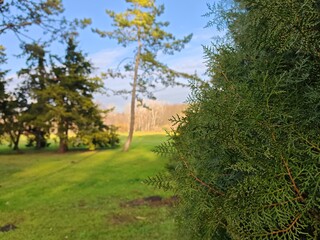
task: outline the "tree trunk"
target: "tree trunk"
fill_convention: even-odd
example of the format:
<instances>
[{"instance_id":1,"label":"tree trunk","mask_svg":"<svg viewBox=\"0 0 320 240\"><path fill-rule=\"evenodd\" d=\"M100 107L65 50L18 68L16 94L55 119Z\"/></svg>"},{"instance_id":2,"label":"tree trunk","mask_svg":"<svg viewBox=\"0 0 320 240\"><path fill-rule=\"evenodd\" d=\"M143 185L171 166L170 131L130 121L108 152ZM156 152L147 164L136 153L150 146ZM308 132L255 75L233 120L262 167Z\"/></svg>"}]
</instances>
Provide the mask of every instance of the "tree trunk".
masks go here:
<instances>
[{"instance_id":1,"label":"tree trunk","mask_svg":"<svg viewBox=\"0 0 320 240\"><path fill-rule=\"evenodd\" d=\"M135 118L136 98L136 92L138 77L138 72L140 60L140 57L142 45L140 41L138 41L139 46L138 47L137 56L136 54L135 64L133 81L132 88L131 101L130 118L129 133L127 139L123 148L123 151L126 152L129 150L132 140L134 131L135 123Z\"/></svg>"},{"instance_id":2,"label":"tree trunk","mask_svg":"<svg viewBox=\"0 0 320 240\"><path fill-rule=\"evenodd\" d=\"M15 151L19 151L19 145L20 133L19 136L18 135L15 141L13 141L13 150Z\"/></svg>"},{"instance_id":3,"label":"tree trunk","mask_svg":"<svg viewBox=\"0 0 320 240\"><path fill-rule=\"evenodd\" d=\"M59 152L60 153L64 153L68 151L68 149L67 138L60 138L59 147L58 153Z\"/></svg>"},{"instance_id":4,"label":"tree trunk","mask_svg":"<svg viewBox=\"0 0 320 240\"><path fill-rule=\"evenodd\" d=\"M42 130L36 129L34 133L36 138L35 137L36 145L36 149L38 149L45 148L46 146L46 142L47 144L45 137L44 138L45 133Z\"/></svg>"},{"instance_id":5,"label":"tree trunk","mask_svg":"<svg viewBox=\"0 0 320 240\"><path fill-rule=\"evenodd\" d=\"M59 147L58 152L60 153L64 153L68 151L68 128L64 126L64 125L62 122L60 128L59 126L58 135L60 140L59 143Z\"/></svg>"},{"instance_id":6,"label":"tree trunk","mask_svg":"<svg viewBox=\"0 0 320 240\"><path fill-rule=\"evenodd\" d=\"M19 151L19 142L21 134L21 132L19 131L16 133L12 133L11 131L10 135L11 141L13 144L13 150L15 151Z\"/></svg>"}]
</instances>

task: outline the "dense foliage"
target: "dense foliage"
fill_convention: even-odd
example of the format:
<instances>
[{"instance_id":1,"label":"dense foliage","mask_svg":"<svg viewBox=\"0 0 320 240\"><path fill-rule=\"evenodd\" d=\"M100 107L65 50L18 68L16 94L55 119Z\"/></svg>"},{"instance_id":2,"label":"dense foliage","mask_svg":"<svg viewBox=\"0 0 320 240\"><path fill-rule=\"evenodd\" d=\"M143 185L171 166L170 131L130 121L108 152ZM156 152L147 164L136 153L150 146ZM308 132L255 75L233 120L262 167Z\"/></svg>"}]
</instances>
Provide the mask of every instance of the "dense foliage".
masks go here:
<instances>
[{"instance_id":1,"label":"dense foliage","mask_svg":"<svg viewBox=\"0 0 320 240\"><path fill-rule=\"evenodd\" d=\"M159 152L168 152L172 155L170 184L165 186L174 188L180 198L180 203L177 209L177 218L182 232L183 239L319 239L320 235L320 78L320 7L317 0L269 0L239 0L225 8L210 6L210 11L215 14L219 11L219 20L228 27L228 43L206 49L208 71L212 77L211 82L200 85L195 84L186 117L172 120L179 126L170 136L170 141L159 148Z\"/></svg>"},{"instance_id":2,"label":"dense foliage","mask_svg":"<svg viewBox=\"0 0 320 240\"><path fill-rule=\"evenodd\" d=\"M3 109L4 107L4 102L7 97L5 90L5 75L7 71L3 70L5 69L0 68L0 109ZM4 49L1 45L0 48L0 66L6 62L6 58L5 56ZM0 136L3 132L3 126L0 126ZM0 118L2 118L2 111L0 111Z\"/></svg>"},{"instance_id":3,"label":"dense foliage","mask_svg":"<svg viewBox=\"0 0 320 240\"><path fill-rule=\"evenodd\" d=\"M77 27L82 28L91 23L90 19L86 19L69 21L62 16L64 9L61 0L27 1L8 0L0 2L0 35L6 35L18 39L23 53L17 57L27 56L27 67L22 70L18 73L20 76L29 74L30 81L10 91L6 88L10 80L5 77L7 71L0 68L0 137L7 137L14 150L18 150L20 136L25 133L28 137L28 146L33 146L35 141L35 147L40 148L45 147L51 124L47 116L50 112L46 104L48 99L41 95L48 89L48 84L52 78L54 72L49 72L47 68L54 67L46 62L47 53L45 49L48 45L54 41L59 41L63 44L70 35L77 35ZM0 44L0 67L6 63L6 57L5 46Z\"/></svg>"},{"instance_id":4,"label":"dense foliage","mask_svg":"<svg viewBox=\"0 0 320 240\"><path fill-rule=\"evenodd\" d=\"M53 132L59 139L59 152L64 152L68 150L69 140L70 133L74 134L78 139L82 139L91 150L97 146L104 147L112 147L119 143L119 139L116 130L113 126L108 126L103 123L103 118L110 110L101 111L93 99L93 95L102 89L102 83L100 78L92 77L93 66L86 58L85 54L81 51L77 49L77 44L72 36L67 43L66 52L64 58L59 57L48 53L45 45L33 44L24 44L24 54L27 58L27 67L20 70L18 74L23 80L21 84L12 92L6 93L3 84L0 102L1 111L0 114L0 136L7 138L14 150L19 150L19 140L22 135L26 135L28 142L26 146L31 147L42 148L48 146L47 140ZM2 71L0 77L4 75L6 71Z\"/></svg>"},{"instance_id":5,"label":"dense foliage","mask_svg":"<svg viewBox=\"0 0 320 240\"><path fill-rule=\"evenodd\" d=\"M25 119L28 119L29 131L37 137L37 133L49 132L52 128L59 138L59 152L65 152L68 148L68 138L70 131L77 134L89 136L107 128L102 121L102 113L93 101L93 94L98 92L103 87L99 78L89 76L93 72L93 67L82 52L78 50L75 40L71 37L67 43L66 53L63 60L51 55L49 65L47 62L46 52L43 46L35 45L26 45L26 52L29 56L29 67L20 71L20 75L26 77L23 85L30 97L31 102L28 113L25 114Z\"/></svg>"}]
</instances>

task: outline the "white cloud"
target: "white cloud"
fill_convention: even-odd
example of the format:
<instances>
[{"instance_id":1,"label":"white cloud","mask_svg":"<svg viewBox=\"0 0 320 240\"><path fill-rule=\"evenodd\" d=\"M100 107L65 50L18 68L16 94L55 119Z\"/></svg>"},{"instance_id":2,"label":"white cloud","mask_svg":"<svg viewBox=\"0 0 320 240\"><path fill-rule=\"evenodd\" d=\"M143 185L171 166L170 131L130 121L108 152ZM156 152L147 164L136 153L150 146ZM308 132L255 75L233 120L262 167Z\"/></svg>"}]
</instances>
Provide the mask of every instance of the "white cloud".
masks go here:
<instances>
[{"instance_id":1,"label":"white cloud","mask_svg":"<svg viewBox=\"0 0 320 240\"><path fill-rule=\"evenodd\" d=\"M98 71L103 71L111 67L114 67L118 65L126 55L128 53L128 49L117 47L118 48L110 49L105 49L103 50L90 55L89 56L94 66L94 67L98 68Z\"/></svg>"},{"instance_id":2,"label":"white cloud","mask_svg":"<svg viewBox=\"0 0 320 240\"><path fill-rule=\"evenodd\" d=\"M192 40L192 41L203 42L209 42L213 39L214 35L211 31L204 30L204 31L199 32L194 34Z\"/></svg>"},{"instance_id":3,"label":"white cloud","mask_svg":"<svg viewBox=\"0 0 320 240\"><path fill-rule=\"evenodd\" d=\"M196 72L201 75L203 75L204 74L206 70L206 66L204 62L204 60L202 56L189 56L184 58L178 59L172 63L171 67L174 69L178 71L187 73L192 74Z\"/></svg>"},{"instance_id":4,"label":"white cloud","mask_svg":"<svg viewBox=\"0 0 320 240\"><path fill-rule=\"evenodd\" d=\"M168 64L169 67L173 69L178 71L187 73L192 74L196 72L201 76L206 73L206 67L205 60L203 56L203 50L202 46L196 46L198 47L193 47L186 49L182 52L173 56L168 56L164 57L164 55L160 60Z\"/></svg>"}]
</instances>

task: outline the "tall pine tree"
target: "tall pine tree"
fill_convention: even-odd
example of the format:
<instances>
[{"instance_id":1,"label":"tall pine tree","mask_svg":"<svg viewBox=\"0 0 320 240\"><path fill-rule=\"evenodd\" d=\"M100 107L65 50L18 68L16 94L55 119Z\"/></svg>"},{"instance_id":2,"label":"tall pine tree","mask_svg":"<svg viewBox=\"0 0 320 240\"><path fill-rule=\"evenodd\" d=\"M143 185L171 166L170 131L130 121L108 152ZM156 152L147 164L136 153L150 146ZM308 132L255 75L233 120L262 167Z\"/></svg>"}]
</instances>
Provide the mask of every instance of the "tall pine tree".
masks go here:
<instances>
[{"instance_id":1,"label":"tall pine tree","mask_svg":"<svg viewBox=\"0 0 320 240\"><path fill-rule=\"evenodd\" d=\"M156 6L155 0L125 0L130 6L124 13L116 13L107 9L107 13L112 20L114 29L113 31L103 31L95 29L94 31L102 36L117 40L118 43L124 47L131 45L135 45L134 54L134 60L125 65L125 70L128 74L122 73L116 73L110 69L106 77L115 78L121 77L124 78L132 78L131 86L131 90L123 90L118 93L131 95L131 108L129 130L128 137L124 146L124 152L129 149L134 132L136 103L137 99L143 106L143 97L156 99L152 91L158 85L171 86L180 85L176 78L181 77L190 78L194 77L184 73L177 72L158 60L157 57L158 53L168 54L172 54L183 49L186 43L191 40L192 35L177 40L174 35L165 31L164 28L168 26L169 22L164 22L158 21L159 16L164 13L164 5Z\"/></svg>"},{"instance_id":2,"label":"tall pine tree","mask_svg":"<svg viewBox=\"0 0 320 240\"><path fill-rule=\"evenodd\" d=\"M49 133L49 129L54 129L59 139L59 152L63 153L68 150L68 138L70 130L76 133L85 128L95 128L95 125L101 125L101 117L99 108L93 101L93 94L102 89L102 83L100 79L90 76L94 68L82 52L77 49L77 44L71 36L67 43L66 53L63 60L53 55L49 57L50 60L49 65L44 47L37 45L27 45L27 52L29 55L29 67L20 71L20 75L25 77L24 87L29 93L31 104L30 110L25 115L25 119L28 119L29 124L29 128L33 133L38 132L42 134L45 132Z\"/></svg>"},{"instance_id":3,"label":"tall pine tree","mask_svg":"<svg viewBox=\"0 0 320 240\"><path fill-rule=\"evenodd\" d=\"M51 77L45 90L40 93L48 98L48 111L46 114L47 117L57 124L57 134L60 140L59 148L59 152L65 152L68 148L68 134L70 130L77 132L80 126L90 126L99 119L101 119L100 113L97 106L93 101L93 94L103 87L100 78L94 78L89 75L93 72L93 67L90 62L86 59L84 54L76 49L77 46L73 38L69 38L67 45L65 58L61 63L62 65L53 66L52 70L53 76Z\"/></svg>"}]
</instances>

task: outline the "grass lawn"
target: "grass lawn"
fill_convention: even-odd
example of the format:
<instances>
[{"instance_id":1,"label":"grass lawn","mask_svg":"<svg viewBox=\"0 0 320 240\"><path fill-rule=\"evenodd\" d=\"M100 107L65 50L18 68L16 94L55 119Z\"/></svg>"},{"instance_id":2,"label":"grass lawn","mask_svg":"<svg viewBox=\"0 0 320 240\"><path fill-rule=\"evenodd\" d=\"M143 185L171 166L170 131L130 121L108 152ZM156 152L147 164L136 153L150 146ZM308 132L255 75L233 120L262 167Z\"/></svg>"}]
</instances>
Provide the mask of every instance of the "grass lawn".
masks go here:
<instances>
[{"instance_id":1,"label":"grass lawn","mask_svg":"<svg viewBox=\"0 0 320 240\"><path fill-rule=\"evenodd\" d=\"M110 150L81 152L77 151L64 154L58 154L54 152L32 152L21 154L11 154L2 147L0 154L0 227L9 224L16 225L16 229L6 232L0 232L0 239L7 240L53 240L70 239L74 240L87 239L174 239L174 226L173 221L168 215L169 207L161 204L157 206L146 204L131 205L127 202L155 195L159 195L165 198L170 197L172 193L154 189L141 183L145 178L154 175L163 170L166 160L152 153L151 149L165 139L165 135L139 135L134 138L131 150L126 153L122 152L121 148Z\"/></svg>"}]
</instances>

